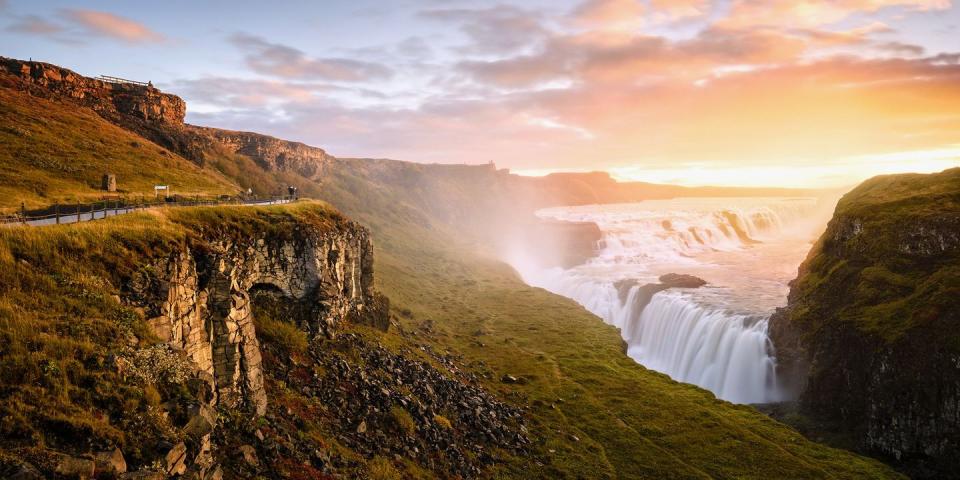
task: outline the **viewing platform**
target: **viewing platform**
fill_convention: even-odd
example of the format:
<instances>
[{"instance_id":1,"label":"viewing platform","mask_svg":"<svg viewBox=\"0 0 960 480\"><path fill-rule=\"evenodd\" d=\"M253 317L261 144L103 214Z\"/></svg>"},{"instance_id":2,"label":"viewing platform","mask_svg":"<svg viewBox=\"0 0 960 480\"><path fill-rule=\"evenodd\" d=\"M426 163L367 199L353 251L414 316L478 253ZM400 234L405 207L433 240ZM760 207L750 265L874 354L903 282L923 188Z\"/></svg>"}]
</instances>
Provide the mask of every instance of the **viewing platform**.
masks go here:
<instances>
[{"instance_id":1,"label":"viewing platform","mask_svg":"<svg viewBox=\"0 0 960 480\"><path fill-rule=\"evenodd\" d=\"M118 84L128 84L153 88L152 82L143 82L105 75L100 75L95 79L109 83Z\"/></svg>"}]
</instances>

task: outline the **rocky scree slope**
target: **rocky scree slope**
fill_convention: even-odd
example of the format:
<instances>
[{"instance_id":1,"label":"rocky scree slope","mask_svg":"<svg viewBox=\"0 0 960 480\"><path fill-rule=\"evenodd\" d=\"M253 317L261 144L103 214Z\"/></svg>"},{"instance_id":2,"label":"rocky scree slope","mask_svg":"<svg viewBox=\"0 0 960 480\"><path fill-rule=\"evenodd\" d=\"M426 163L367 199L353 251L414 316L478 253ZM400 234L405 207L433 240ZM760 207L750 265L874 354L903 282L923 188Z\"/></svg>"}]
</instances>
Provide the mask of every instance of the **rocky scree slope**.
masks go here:
<instances>
[{"instance_id":1,"label":"rocky scree slope","mask_svg":"<svg viewBox=\"0 0 960 480\"><path fill-rule=\"evenodd\" d=\"M842 198L831 222L792 282L788 306L778 311L770 321L770 331L777 353L781 377L789 380L800 399L801 411L847 433L850 441L863 450L895 461L916 477L955 477L960 470L960 318L960 169L951 169L937 174L880 176L865 182Z\"/></svg>"}]
</instances>

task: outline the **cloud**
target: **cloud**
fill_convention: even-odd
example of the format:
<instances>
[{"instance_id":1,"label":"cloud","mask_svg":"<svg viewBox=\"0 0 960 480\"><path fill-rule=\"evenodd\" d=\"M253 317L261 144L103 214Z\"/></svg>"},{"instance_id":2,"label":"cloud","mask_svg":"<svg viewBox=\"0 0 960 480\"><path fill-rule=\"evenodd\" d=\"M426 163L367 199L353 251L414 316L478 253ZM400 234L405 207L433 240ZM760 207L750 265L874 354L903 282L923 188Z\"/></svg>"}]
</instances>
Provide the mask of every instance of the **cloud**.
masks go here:
<instances>
[{"instance_id":1,"label":"cloud","mask_svg":"<svg viewBox=\"0 0 960 480\"><path fill-rule=\"evenodd\" d=\"M273 80L240 79L225 77L204 77L196 79L181 79L164 86L192 101L199 102L207 106L225 107L246 109L268 107L272 105L309 101L328 89L325 85L281 82Z\"/></svg>"},{"instance_id":2,"label":"cloud","mask_svg":"<svg viewBox=\"0 0 960 480\"><path fill-rule=\"evenodd\" d=\"M419 15L424 18L435 20L455 22L460 24L460 29L471 41L470 45L462 49L468 52L481 53L506 53L536 45L550 33L540 22L540 14L535 11L504 5L499 5L494 7L482 9L454 8L423 10Z\"/></svg>"},{"instance_id":3,"label":"cloud","mask_svg":"<svg viewBox=\"0 0 960 480\"><path fill-rule=\"evenodd\" d=\"M582 29L612 32L638 32L650 27L702 17L711 12L711 0L651 0L647 1L633 0L585 0L572 10L569 18L575 26Z\"/></svg>"},{"instance_id":4,"label":"cloud","mask_svg":"<svg viewBox=\"0 0 960 480\"><path fill-rule=\"evenodd\" d=\"M392 71L384 65L346 58L311 58L304 52L289 46L270 42L260 37L243 33L237 33L230 37L230 41L244 52L246 65L252 70L261 74L280 78L353 82L360 82L386 78L392 76Z\"/></svg>"},{"instance_id":5,"label":"cloud","mask_svg":"<svg viewBox=\"0 0 960 480\"><path fill-rule=\"evenodd\" d=\"M433 55L433 51L429 43L425 40L423 38L414 36L415 37L410 37L396 44L395 52L400 55L407 58L421 60L429 58Z\"/></svg>"},{"instance_id":6,"label":"cloud","mask_svg":"<svg viewBox=\"0 0 960 480\"><path fill-rule=\"evenodd\" d=\"M642 168L672 168L676 165L710 160L711 164L737 166L784 164L809 165L854 155L922 149L955 142L960 123L960 93L955 87L960 78L960 54L910 60L837 58L811 63L772 66L711 77L704 85L672 81L650 84L582 82L568 88L489 94L479 99L445 97L429 100L417 108L349 107L332 101L325 94L276 105L277 116L256 115L254 111L230 110L193 117L223 127L255 129L325 147L335 155L399 158L421 161L481 163L493 158L517 168L543 168L542 158L551 158L551 168L578 168L595 161L601 167L632 165Z\"/></svg>"},{"instance_id":7,"label":"cloud","mask_svg":"<svg viewBox=\"0 0 960 480\"><path fill-rule=\"evenodd\" d=\"M20 18L14 23L7 27L6 30L11 32L38 35L52 35L64 32L65 28L61 25L50 21L42 17L34 15L27 15Z\"/></svg>"},{"instance_id":8,"label":"cloud","mask_svg":"<svg viewBox=\"0 0 960 480\"><path fill-rule=\"evenodd\" d=\"M634 26L642 17L645 12L644 6L638 0L588 0L577 6L571 14L575 21L588 26L602 26L603 28L624 27Z\"/></svg>"},{"instance_id":9,"label":"cloud","mask_svg":"<svg viewBox=\"0 0 960 480\"><path fill-rule=\"evenodd\" d=\"M359 88L346 87L319 82L308 82L220 77L203 77L191 79L179 79L160 86L184 97L190 105L201 106L203 110L263 112L300 104L308 104L320 101L329 102L332 95L347 93L355 96L382 99L384 95L377 91Z\"/></svg>"},{"instance_id":10,"label":"cloud","mask_svg":"<svg viewBox=\"0 0 960 480\"><path fill-rule=\"evenodd\" d=\"M723 24L733 27L762 26L774 26L815 27L830 24L847 18L858 13L873 13L885 8L897 7L911 11L919 11L942 10L950 8L951 4L950 0L768 0L764 1L744 0L733 0L728 17L723 20Z\"/></svg>"},{"instance_id":11,"label":"cloud","mask_svg":"<svg viewBox=\"0 0 960 480\"><path fill-rule=\"evenodd\" d=\"M812 46L821 47L827 47L857 45L862 45L870 43L872 36L893 33L896 31L884 23L879 22L875 22L870 24L844 31L837 31L814 28L795 28L786 30L786 32L804 39Z\"/></svg>"},{"instance_id":12,"label":"cloud","mask_svg":"<svg viewBox=\"0 0 960 480\"><path fill-rule=\"evenodd\" d=\"M876 49L897 55L914 56L922 56L925 52L925 48L918 45L895 41L885 42L877 43L874 47Z\"/></svg>"},{"instance_id":13,"label":"cloud","mask_svg":"<svg viewBox=\"0 0 960 480\"><path fill-rule=\"evenodd\" d=\"M154 43L166 41L166 37L161 34L150 29L142 23L109 13L91 10L77 9L65 9L60 12L62 17L85 30L88 34L110 38L129 43Z\"/></svg>"},{"instance_id":14,"label":"cloud","mask_svg":"<svg viewBox=\"0 0 960 480\"><path fill-rule=\"evenodd\" d=\"M677 19L703 16L710 12L711 4L711 0L651 0L651 6L656 15L672 21Z\"/></svg>"},{"instance_id":15,"label":"cloud","mask_svg":"<svg viewBox=\"0 0 960 480\"><path fill-rule=\"evenodd\" d=\"M839 157L867 152L900 151L956 143L956 128L960 127L960 92L954 87L960 78L960 67L953 58L930 58L913 60L867 60L840 58L813 63L770 67L715 76L703 84L675 82L631 86L623 83L616 88L592 82L571 91L541 92L524 101L544 114L568 124L585 125L598 135L599 141L580 145L561 155L568 157L618 159L628 163L702 161L759 164L765 162L815 161L828 162Z\"/></svg>"},{"instance_id":16,"label":"cloud","mask_svg":"<svg viewBox=\"0 0 960 480\"><path fill-rule=\"evenodd\" d=\"M729 65L761 65L793 60L806 50L808 44L799 38L771 30L740 30L715 27L703 30L693 38L680 41L670 41L664 37L637 35L611 42L590 33L553 38L540 52L494 61L466 61L459 65L460 70L480 81L513 88L565 79L576 81L619 81L638 82L646 79L689 78L705 75L717 68Z\"/></svg>"},{"instance_id":17,"label":"cloud","mask_svg":"<svg viewBox=\"0 0 960 480\"><path fill-rule=\"evenodd\" d=\"M912 150L953 143L960 125L959 56L878 60L838 58L805 64L774 66L713 76L705 84L671 80L648 84L585 82L564 88L487 95L483 99L445 98L427 102L415 109L347 108L319 95L310 101L291 101L277 118L258 118L225 112L203 119L221 124L251 122L268 132L327 147L334 155L384 157L426 161L479 163L494 158L518 168L575 168L590 158L597 166L638 165L642 168L667 168L680 163L709 161L718 165L808 164L868 153ZM730 121L731 112L737 112L735 122Z\"/></svg>"}]
</instances>

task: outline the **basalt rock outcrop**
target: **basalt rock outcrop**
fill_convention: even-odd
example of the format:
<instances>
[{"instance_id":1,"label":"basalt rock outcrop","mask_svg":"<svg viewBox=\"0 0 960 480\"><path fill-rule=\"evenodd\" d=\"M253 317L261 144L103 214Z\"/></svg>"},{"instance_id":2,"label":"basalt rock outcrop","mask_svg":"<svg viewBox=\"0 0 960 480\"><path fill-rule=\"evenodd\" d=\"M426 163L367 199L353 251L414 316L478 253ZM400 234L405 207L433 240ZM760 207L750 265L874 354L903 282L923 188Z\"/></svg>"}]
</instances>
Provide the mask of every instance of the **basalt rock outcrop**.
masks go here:
<instances>
[{"instance_id":1,"label":"basalt rock outcrop","mask_svg":"<svg viewBox=\"0 0 960 480\"><path fill-rule=\"evenodd\" d=\"M800 269L798 278L791 283L788 306L777 311L770 321L770 334L776 349L780 379L799 397L799 411L844 432L852 443L866 452L890 459L918 478L956 478L960 469L960 282L960 168L929 175L899 175L878 177L865 182L842 198L827 229Z\"/></svg>"}]
</instances>

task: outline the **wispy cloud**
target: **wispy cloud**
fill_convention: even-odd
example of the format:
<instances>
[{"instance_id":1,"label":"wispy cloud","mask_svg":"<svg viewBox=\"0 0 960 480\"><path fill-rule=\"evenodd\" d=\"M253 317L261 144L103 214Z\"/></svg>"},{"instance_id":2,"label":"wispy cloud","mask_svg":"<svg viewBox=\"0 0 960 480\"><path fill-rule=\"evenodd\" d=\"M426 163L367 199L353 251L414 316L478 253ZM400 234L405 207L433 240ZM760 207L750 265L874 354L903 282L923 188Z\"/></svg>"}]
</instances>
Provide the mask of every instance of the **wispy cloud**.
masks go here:
<instances>
[{"instance_id":1,"label":"wispy cloud","mask_svg":"<svg viewBox=\"0 0 960 480\"><path fill-rule=\"evenodd\" d=\"M238 32L230 37L230 41L244 52L245 62L250 69L260 74L283 78L298 79L340 81L350 82L367 81L389 77L393 71L381 64L345 58L312 58L301 50L288 46L270 42L261 37Z\"/></svg>"},{"instance_id":2,"label":"wispy cloud","mask_svg":"<svg viewBox=\"0 0 960 480\"><path fill-rule=\"evenodd\" d=\"M499 5L494 7L477 9L459 8L427 9L419 13L421 17L431 19L458 23L462 32L470 39L471 43L460 50L477 53L508 53L535 45L547 37L549 32L541 23L541 13L513 6Z\"/></svg>"},{"instance_id":3,"label":"wispy cloud","mask_svg":"<svg viewBox=\"0 0 960 480\"><path fill-rule=\"evenodd\" d=\"M19 18L5 29L11 32L36 35L52 35L64 32L66 28L59 24L50 21L42 17L34 15L27 15Z\"/></svg>"},{"instance_id":4,"label":"wispy cloud","mask_svg":"<svg viewBox=\"0 0 960 480\"><path fill-rule=\"evenodd\" d=\"M152 30L142 23L113 14L100 11L81 9L65 9L61 11L61 16L66 20L81 28L87 33L91 35L109 38L128 43L154 43L166 41L166 36Z\"/></svg>"}]
</instances>

